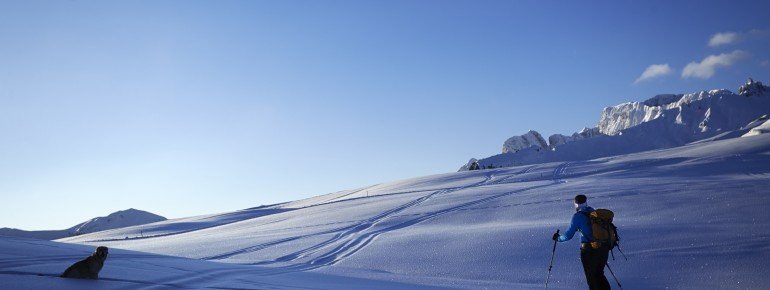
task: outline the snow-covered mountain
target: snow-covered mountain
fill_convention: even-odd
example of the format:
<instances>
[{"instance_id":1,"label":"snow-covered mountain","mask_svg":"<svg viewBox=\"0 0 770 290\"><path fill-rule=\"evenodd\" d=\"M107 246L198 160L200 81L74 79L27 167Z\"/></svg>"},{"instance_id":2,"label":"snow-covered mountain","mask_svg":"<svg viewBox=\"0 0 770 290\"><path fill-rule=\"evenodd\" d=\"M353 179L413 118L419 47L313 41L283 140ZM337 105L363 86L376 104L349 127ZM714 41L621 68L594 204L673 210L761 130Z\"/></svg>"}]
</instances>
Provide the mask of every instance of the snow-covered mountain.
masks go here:
<instances>
[{"instance_id":1,"label":"snow-covered mountain","mask_svg":"<svg viewBox=\"0 0 770 290\"><path fill-rule=\"evenodd\" d=\"M129 209L115 212L104 217L97 217L84 222L67 229L61 230L30 231L8 228L0 228L0 235L40 239L49 240L53 240L67 237L132 226L152 223L166 220L167 218L148 212L131 208Z\"/></svg>"},{"instance_id":2,"label":"snow-covered mountain","mask_svg":"<svg viewBox=\"0 0 770 290\"><path fill-rule=\"evenodd\" d=\"M687 94L666 94L658 95L642 102L630 102L603 109L597 126L593 128L586 128L569 136L556 134L549 137L547 143L537 131L530 131L524 135L512 137L504 142L501 154L477 160L473 159L459 169L468 170L473 162L477 161L480 167L505 167L546 162L586 160L596 158L680 146L692 142L715 137L729 131L751 129L750 123L770 113L770 89L760 82L749 79L744 85L740 86L737 94L724 89L705 91Z\"/></svg>"}]
</instances>

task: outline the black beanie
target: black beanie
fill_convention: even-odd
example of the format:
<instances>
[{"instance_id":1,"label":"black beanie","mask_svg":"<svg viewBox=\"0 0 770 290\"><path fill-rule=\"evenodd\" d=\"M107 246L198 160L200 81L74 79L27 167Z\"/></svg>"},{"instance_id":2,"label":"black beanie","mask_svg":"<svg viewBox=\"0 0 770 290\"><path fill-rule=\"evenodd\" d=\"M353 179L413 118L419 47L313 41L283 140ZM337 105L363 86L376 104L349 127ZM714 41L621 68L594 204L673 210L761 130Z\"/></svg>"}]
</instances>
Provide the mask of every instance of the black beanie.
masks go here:
<instances>
[{"instance_id":1,"label":"black beanie","mask_svg":"<svg viewBox=\"0 0 770 290\"><path fill-rule=\"evenodd\" d=\"M580 194L575 196L575 203L578 204L582 204L586 203L587 199L588 198L584 195Z\"/></svg>"}]
</instances>

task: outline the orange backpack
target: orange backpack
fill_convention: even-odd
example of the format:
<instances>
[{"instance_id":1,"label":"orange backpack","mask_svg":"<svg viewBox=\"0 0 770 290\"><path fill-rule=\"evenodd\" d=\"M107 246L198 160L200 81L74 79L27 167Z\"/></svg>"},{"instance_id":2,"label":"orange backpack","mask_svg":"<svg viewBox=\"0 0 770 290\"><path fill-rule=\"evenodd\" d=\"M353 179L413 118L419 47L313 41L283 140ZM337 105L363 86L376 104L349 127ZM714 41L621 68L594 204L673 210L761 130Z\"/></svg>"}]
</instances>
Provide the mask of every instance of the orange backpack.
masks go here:
<instances>
[{"instance_id":1,"label":"orange backpack","mask_svg":"<svg viewBox=\"0 0 770 290\"><path fill-rule=\"evenodd\" d=\"M618 240L617 229L613 223L614 213L608 209L597 209L590 213L582 212L589 217L591 223L593 238L592 236L591 247L594 249L598 249L603 246L606 246L610 249L616 248Z\"/></svg>"}]
</instances>

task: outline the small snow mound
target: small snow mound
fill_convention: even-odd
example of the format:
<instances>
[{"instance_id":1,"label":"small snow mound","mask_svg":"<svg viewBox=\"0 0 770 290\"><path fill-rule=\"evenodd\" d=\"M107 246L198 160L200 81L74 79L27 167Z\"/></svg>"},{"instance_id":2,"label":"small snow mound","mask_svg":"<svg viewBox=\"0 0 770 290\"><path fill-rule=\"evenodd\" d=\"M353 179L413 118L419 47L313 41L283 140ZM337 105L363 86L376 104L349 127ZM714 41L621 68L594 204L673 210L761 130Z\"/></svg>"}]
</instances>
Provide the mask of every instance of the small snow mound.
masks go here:
<instances>
[{"instance_id":1,"label":"small snow mound","mask_svg":"<svg viewBox=\"0 0 770 290\"><path fill-rule=\"evenodd\" d=\"M766 115L756 121L755 121L751 123L747 126L747 128L751 127L753 124L753 128L750 131L740 137L745 137L761 135L761 134L770 133L770 119L769 121L767 115ZM764 122L761 123L757 122L760 120Z\"/></svg>"},{"instance_id":2,"label":"small snow mound","mask_svg":"<svg viewBox=\"0 0 770 290\"><path fill-rule=\"evenodd\" d=\"M746 130L754 128L761 125L766 121L769 119L767 114L762 116L752 121L742 128L740 128Z\"/></svg>"}]
</instances>

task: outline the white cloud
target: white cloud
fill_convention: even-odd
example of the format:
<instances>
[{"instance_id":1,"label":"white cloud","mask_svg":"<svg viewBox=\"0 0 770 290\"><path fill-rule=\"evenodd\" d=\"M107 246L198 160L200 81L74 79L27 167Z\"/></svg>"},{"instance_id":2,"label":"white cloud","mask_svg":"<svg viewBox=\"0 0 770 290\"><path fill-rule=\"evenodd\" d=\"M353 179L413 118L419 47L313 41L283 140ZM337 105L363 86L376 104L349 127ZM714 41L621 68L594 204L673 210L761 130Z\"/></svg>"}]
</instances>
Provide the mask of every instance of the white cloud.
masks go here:
<instances>
[{"instance_id":1,"label":"white cloud","mask_svg":"<svg viewBox=\"0 0 770 290\"><path fill-rule=\"evenodd\" d=\"M730 53L725 53L717 55L709 55L700 62L690 62L682 71L682 78L696 77L703 79L707 79L713 76L717 67L725 67L730 66L739 61L749 56L749 54L740 50L736 50Z\"/></svg>"},{"instance_id":2,"label":"white cloud","mask_svg":"<svg viewBox=\"0 0 770 290\"><path fill-rule=\"evenodd\" d=\"M673 71L668 64L654 64L647 67L643 73L636 79L634 83L638 83L642 81L671 74Z\"/></svg>"},{"instance_id":3,"label":"white cloud","mask_svg":"<svg viewBox=\"0 0 770 290\"><path fill-rule=\"evenodd\" d=\"M711 47L715 47L723 45L730 44L746 40L757 39L764 38L770 36L770 30L754 29L745 32L722 32L714 34L710 37L708 45Z\"/></svg>"},{"instance_id":4,"label":"white cloud","mask_svg":"<svg viewBox=\"0 0 770 290\"><path fill-rule=\"evenodd\" d=\"M748 32L748 35L752 37L759 38L770 36L770 30L754 29L753 29Z\"/></svg>"},{"instance_id":5,"label":"white cloud","mask_svg":"<svg viewBox=\"0 0 770 290\"><path fill-rule=\"evenodd\" d=\"M729 44L738 41L741 36L738 33L734 32L724 32L720 33L717 33L711 36L708 45L712 47L721 46L719 45Z\"/></svg>"}]
</instances>

